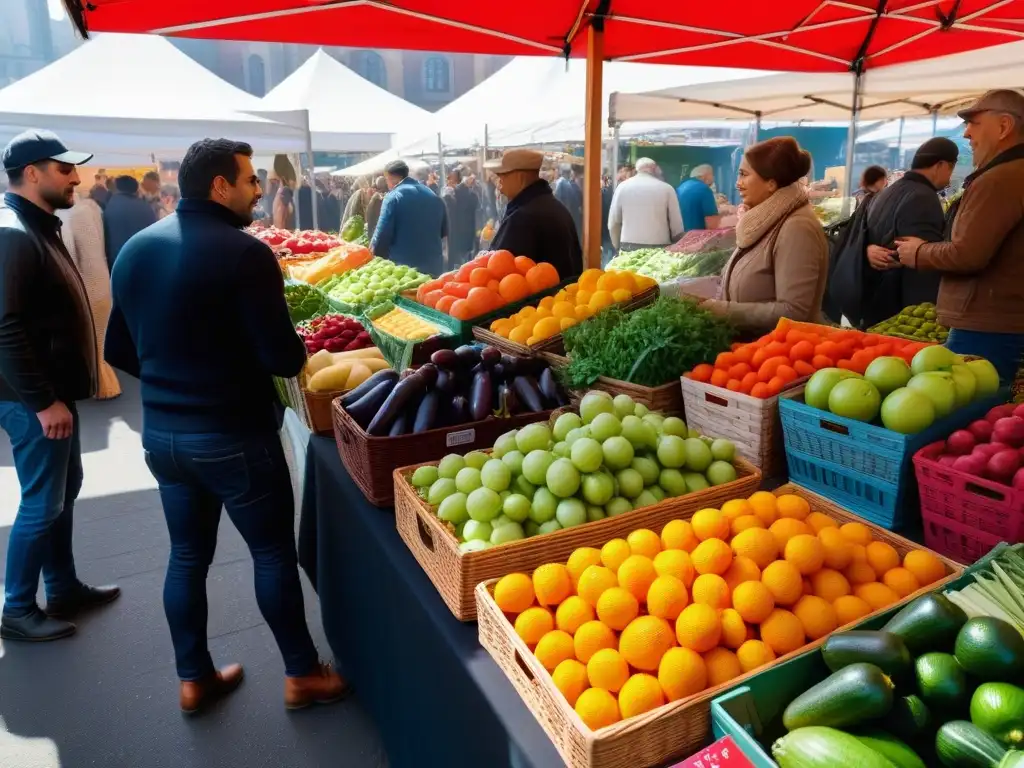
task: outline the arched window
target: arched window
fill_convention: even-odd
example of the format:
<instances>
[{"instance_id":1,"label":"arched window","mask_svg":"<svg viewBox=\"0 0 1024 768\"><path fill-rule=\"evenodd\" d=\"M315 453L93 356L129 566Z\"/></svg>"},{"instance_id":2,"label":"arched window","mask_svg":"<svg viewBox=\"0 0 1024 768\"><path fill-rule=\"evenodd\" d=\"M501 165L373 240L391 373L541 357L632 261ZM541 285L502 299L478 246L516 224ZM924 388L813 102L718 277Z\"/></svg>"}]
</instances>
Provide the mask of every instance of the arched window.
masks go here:
<instances>
[{"instance_id":1,"label":"arched window","mask_svg":"<svg viewBox=\"0 0 1024 768\"><path fill-rule=\"evenodd\" d=\"M247 83L249 92L256 96L261 97L266 94L266 84L265 65L261 56L253 54L249 57L248 64L248 76Z\"/></svg>"},{"instance_id":2,"label":"arched window","mask_svg":"<svg viewBox=\"0 0 1024 768\"><path fill-rule=\"evenodd\" d=\"M353 69L363 77L381 88L387 88L387 75L385 62L380 55L372 51L357 51L352 57Z\"/></svg>"},{"instance_id":3,"label":"arched window","mask_svg":"<svg viewBox=\"0 0 1024 768\"><path fill-rule=\"evenodd\" d=\"M424 63L424 86L426 91L430 93L448 93L450 90L450 69L448 60L440 56L429 56Z\"/></svg>"}]
</instances>

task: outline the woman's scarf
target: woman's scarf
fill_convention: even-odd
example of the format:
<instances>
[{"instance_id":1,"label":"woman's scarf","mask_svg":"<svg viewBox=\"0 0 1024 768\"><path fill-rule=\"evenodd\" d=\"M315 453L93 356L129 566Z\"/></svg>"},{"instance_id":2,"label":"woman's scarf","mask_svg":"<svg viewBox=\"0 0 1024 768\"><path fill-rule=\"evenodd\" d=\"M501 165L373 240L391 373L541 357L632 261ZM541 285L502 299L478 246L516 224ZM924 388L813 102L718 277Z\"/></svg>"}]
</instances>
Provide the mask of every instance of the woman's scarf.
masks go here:
<instances>
[{"instance_id":1,"label":"woman's scarf","mask_svg":"<svg viewBox=\"0 0 1024 768\"><path fill-rule=\"evenodd\" d=\"M808 203L808 196L803 186L797 182L780 188L766 200L748 210L738 222L736 230L738 248L742 250L751 248L774 227L798 208Z\"/></svg>"}]
</instances>

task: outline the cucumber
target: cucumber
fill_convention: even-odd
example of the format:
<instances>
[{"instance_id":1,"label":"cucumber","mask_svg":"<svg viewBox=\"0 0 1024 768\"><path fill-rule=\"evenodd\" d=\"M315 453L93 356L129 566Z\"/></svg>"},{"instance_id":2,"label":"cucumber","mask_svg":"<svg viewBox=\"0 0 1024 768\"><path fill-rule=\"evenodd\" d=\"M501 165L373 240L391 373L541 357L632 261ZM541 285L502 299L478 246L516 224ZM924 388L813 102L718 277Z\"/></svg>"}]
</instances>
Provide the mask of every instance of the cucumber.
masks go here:
<instances>
[{"instance_id":1,"label":"cucumber","mask_svg":"<svg viewBox=\"0 0 1024 768\"><path fill-rule=\"evenodd\" d=\"M784 711L783 724L789 731L808 726L850 727L888 714L892 706L894 684L877 666L867 663L854 663L834 673L796 698Z\"/></svg>"},{"instance_id":2,"label":"cucumber","mask_svg":"<svg viewBox=\"0 0 1024 768\"><path fill-rule=\"evenodd\" d=\"M1024 742L1024 689L1007 683L988 682L978 687L970 702L970 715L972 723L994 736L1005 745L1018 749Z\"/></svg>"},{"instance_id":3,"label":"cucumber","mask_svg":"<svg viewBox=\"0 0 1024 768\"><path fill-rule=\"evenodd\" d=\"M966 712L970 696L966 674L953 655L942 653L928 653L918 658L915 667L919 695L932 711L947 714L958 714Z\"/></svg>"},{"instance_id":4,"label":"cucumber","mask_svg":"<svg viewBox=\"0 0 1024 768\"><path fill-rule=\"evenodd\" d=\"M885 727L900 738L906 741L913 741L928 733L931 722L930 710L918 695L909 695L898 698L894 701L892 710L884 722Z\"/></svg>"},{"instance_id":5,"label":"cucumber","mask_svg":"<svg viewBox=\"0 0 1024 768\"><path fill-rule=\"evenodd\" d=\"M1024 768L1024 752L1020 751L1012 750L1007 753L999 763L998 768Z\"/></svg>"},{"instance_id":6,"label":"cucumber","mask_svg":"<svg viewBox=\"0 0 1024 768\"><path fill-rule=\"evenodd\" d=\"M1024 639L1016 629L1004 621L991 617L975 617L966 622L957 635L955 646L955 655L960 664L966 671L982 681L1002 681L1019 680L1024 674Z\"/></svg>"},{"instance_id":7,"label":"cucumber","mask_svg":"<svg viewBox=\"0 0 1024 768\"><path fill-rule=\"evenodd\" d=\"M997 768L1007 753L1007 749L992 736L971 723L963 720L956 720L944 724L939 730L936 737L936 752L943 765L949 768Z\"/></svg>"},{"instance_id":8,"label":"cucumber","mask_svg":"<svg viewBox=\"0 0 1024 768\"><path fill-rule=\"evenodd\" d=\"M781 768L835 768L839 766L849 766L853 768L898 768L894 763L853 736L832 728L816 726L798 728L776 741L772 747L772 755Z\"/></svg>"},{"instance_id":9,"label":"cucumber","mask_svg":"<svg viewBox=\"0 0 1024 768\"><path fill-rule=\"evenodd\" d=\"M854 734L856 738L864 744L888 759L897 768L926 768L926 764L911 747L885 731L878 729L873 729Z\"/></svg>"},{"instance_id":10,"label":"cucumber","mask_svg":"<svg viewBox=\"0 0 1024 768\"><path fill-rule=\"evenodd\" d=\"M903 640L911 654L915 656L930 651L948 652L952 650L958 633L967 620L966 613L940 593L930 593L920 597L902 609L882 627L880 631L889 632L898 636Z\"/></svg>"},{"instance_id":11,"label":"cucumber","mask_svg":"<svg viewBox=\"0 0 1024 768\"><path fill-rule=\"evenodd\" d=\"M907 679L910 675L912 668L911 656L904 642L900 637L887 632L854 630L833 635L827 639L821 650L822 657L826 664L833 672L854 663L863 662L874 664L887 675L897 680Z\"/></svg>"}]
</instances>

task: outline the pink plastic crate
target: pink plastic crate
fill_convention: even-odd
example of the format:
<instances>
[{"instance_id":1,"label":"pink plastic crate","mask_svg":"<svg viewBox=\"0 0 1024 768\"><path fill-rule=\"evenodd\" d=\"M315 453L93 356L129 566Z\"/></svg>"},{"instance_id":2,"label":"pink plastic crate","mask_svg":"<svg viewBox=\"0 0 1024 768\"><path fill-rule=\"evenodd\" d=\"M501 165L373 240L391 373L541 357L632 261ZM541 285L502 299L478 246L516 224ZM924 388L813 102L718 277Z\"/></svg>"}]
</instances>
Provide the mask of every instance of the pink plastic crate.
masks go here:
<instances>
[{"instance_id":1,"label":"pink plastic crate","mask_svg":"<svg viewBox=\"0 0 1024 768\"><path fill-rule=\"evenodd\" d=\"M1002 540L1012 543L1024 541L1024 492L938 463L935 459L942 450L942 443L928 445L916 453L913 458L920 494L925 543L928 548L966 564L971 564Z\"/></svg>"}]
</instances>

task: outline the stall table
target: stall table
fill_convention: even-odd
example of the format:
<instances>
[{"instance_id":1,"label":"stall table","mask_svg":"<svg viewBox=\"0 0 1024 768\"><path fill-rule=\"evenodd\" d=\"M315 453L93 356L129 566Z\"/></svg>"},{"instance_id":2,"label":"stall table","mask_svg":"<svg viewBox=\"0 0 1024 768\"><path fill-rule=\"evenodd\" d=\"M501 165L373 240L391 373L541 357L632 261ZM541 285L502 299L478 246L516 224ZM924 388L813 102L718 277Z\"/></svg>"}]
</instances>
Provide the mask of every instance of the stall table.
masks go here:
<instances>
[{"instance_id":1,"label":"stall table","mask_svg":"<svg viewBox=\"0 0 1024 768\"><path fill-rule=\"evenodd\" d=\"M334 440L314 436L309 439L299 536L299 560L318 593L323 626L337 663L380 729L391 767L415 766L545 768L564 765L556 750L499 668L478 642L477 624L457 622L398 534L392 509L379 509L368 504L340 462Z\"/></svg>"}]
</instances>

